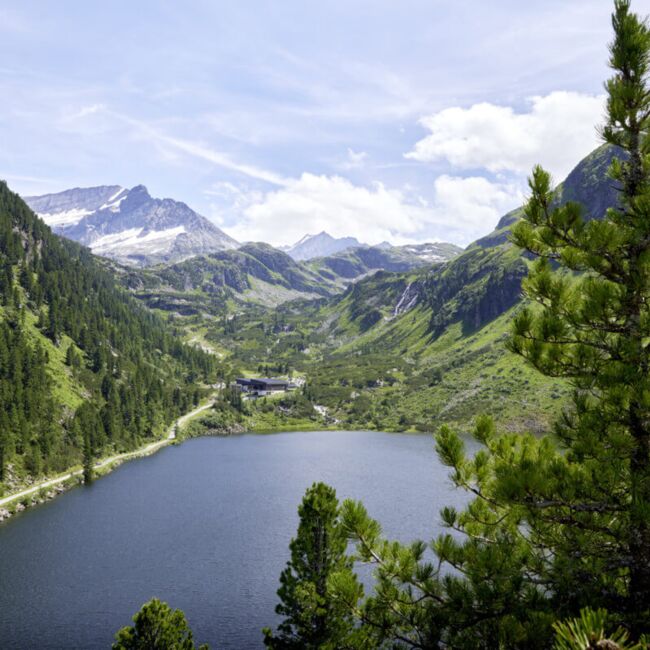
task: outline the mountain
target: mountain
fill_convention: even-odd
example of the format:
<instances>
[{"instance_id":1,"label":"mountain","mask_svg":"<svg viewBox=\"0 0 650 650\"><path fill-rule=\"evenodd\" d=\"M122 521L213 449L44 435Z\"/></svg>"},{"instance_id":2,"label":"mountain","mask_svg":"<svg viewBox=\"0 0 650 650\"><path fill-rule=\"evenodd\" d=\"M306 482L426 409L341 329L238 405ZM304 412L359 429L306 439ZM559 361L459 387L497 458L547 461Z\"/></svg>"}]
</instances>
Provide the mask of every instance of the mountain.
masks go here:
<instances>
[{"instance_id":1,"label":"mountain","mask_svg":"<svg viewBox=\"0 0 650 650\"><path fill-rule=\"evenodd\" d=\"M583 212L586 218L601 219L608 208L617 205L618 197L618 191L616 185L608 176L608 171L613 159L622 156L622 151L609 145L602 145L587 156L572 170L564 181L557 186L554 193L554 200L557 205L572 201L579 203L584 207ZM476 241L472 246L491 247L505 242L511 227L515 222L523 217L523 208L519 207L509 212L500 219L494 231Z\"/></svg>"},{"instance_id":2,"label":"mountain","mask_svg":"<svg viewBox=\"0 0 650 650\"><path fill-rule=\"evenodd\" d=\"M307 261L307 266L317 273L325 280L337 283L344 286L369 273L379 270L395 272L404 272L419 268L429 267L452 259L463 251L454 244L427 244L397 247L361 246L347 249L332 255Z\"/></svg>"},{"instance_id":3,"label":"mountain","mask_svg":"<svg viewBox=\"0 0 650 650\"><path fill-rule=\"evenodd\" d=\"M297 262L284 252L263 243L248 243L235 250L229 250L195 257L175 264L142 269L134 269L113 265L113 271L123 284L150 307L185 315L192 315L204 313L221 314L229 300L239 305L262 305L266 307L274 307L289 300L329 297L341 290L337 283L322 277L303 263Z\"/></svg>"},{"instance_id":4,"label":"mountain","mask_svg":"<svg viewBox=\"0 0 650 650\"><path fill-rule=\"evenodd\" d=\"M549 414L557 412L557 401L568 396L568 386L562 382L540 376L518 357L508 352L504 344L513 317L522 304L521 282L527 275L530 258L508 242L507 235L513 223L524 214L520 207L504 216L493 233L481 239L450 261L432 268L404 274L376 274L355 283L341 296L320 307L314 317L318 337L327 339L331 360L314 365L311 382L316 398L335 374L345 376L344 359L354 358L355 365L385 368L388 359L406 379L399 381L391 379L390 388L366 390L368 418L379 418L383 427L415 426L425 427L448 421L462 427L468 426L477 413L491 413L504 428L519 430L542 430L549 424ZM559 205L571 201L581 202L586 218L602 218L608 208L617 204L617 190L606 172L613 159L621 153L603 145L580 162L554 191L554 204ZM378 379L385 382L394 372L383 370Z\"/></svg>"},{"instance_id":5,"label":"mountain","mask_svg":"<svg viewBox=\"0 0 650 650\"><path fill-rule=\"evenodd\" d=\"M404 252L412 255L428 263L438 263L445 262L462 253L463 249L455 244L440 242L429 243L406 245L395 248Z\"/></svg>"},{"instance_id":6,"label":"mountain","mask_svg":"<svg viewBox=\"0 0 650 650\"><path fill-rule=\"evenodd\" d=\"M305 235L303 238L293 245L282 249L294 259L300 261L332 255L350 248L363 246L355 237L334 238L324 231L316 235Z\"/></svg>"},{"instance_id":7,"label":"mountain","mask_svg":"<svg viewBox=\"0 0 650 650\"><path fill-rule=\"evenodd\" d=\"M199 399L205 382L215 382L216 358L184 343L179 333L121 289L99 259L78 243L56 236L4 182L0 185L0 494L41 475L61 472L88 459L135 448L164 434L171 421Z\"/></svg>"},{"instance_id":8,"label":"mountain","mask_svg":"<svg viewBox=\"0 0 650 650\"><path fill-rule=\"evenodd\" d=\"M95 254L111 258L131 266L146 266L157 263L178 261L200 254L236 248L238 244L208 220L195 212L184 203L169 199L153 199L144 186L140 185L128 190L119 186L104 186L89 188L77 188L54 194L25 197L25 201L56 233L90 247Z\"/></svg>"},{"instance_id":9,"label":"mountain","mask_svg":"<svg viewBox=\"0 0 650 650\"><path fill-rule=\"evenodd\" d=\"M428 243L398 246L394 246L386 241L373 246L360 243L355 237L334 238L324 231L317 235L306 235L302 239L292 246L279 248L296 260L303 261L331 257L359 249L369 249L373 251L393 252L397 257L401 251L403 261L409 257L416 258L428 263L438 263L446 261L461 252L462 248L450 243ZM386 268L381 264L371 265L371 268Z\"/></svg>"},{"instance_id":10,"label":"mountain","mask_svg":"<svg viewBox=\"0 0 650 650\"><path fill-rule=\"evenodd\" d=\"M514 317L523 304L521 285L532 260L508 242L507 235L513 222L523 214L521 207L504 216L497 230L444 263L422 265L394 272L383 270L358 277L336 296L309 303L285 303L271 315L252 315L239 323L238 337L228 341L218 327L210 336L220 338L253 368L270 359L307 376L307 396L343 426L394 430L417 429L433 431L446 421L467 432L478 413L491 413L502 430L546 431L563 401L567 399L571 388L564 382L539 375L519 357L507 351L505 344ZM556 204L579 199L590 218L601 218L608 207L616 204L617 192L605 170L618 151L602 146L580 162L553 194ZM396 252L359 248L308 263L320 274L332 273L336 281L344 274L354 275L375 262L358 256ZM247 343L257 331L274 331L275 339L254 349ZM402 247L401 254L429 253Z\"/></svg>"},{"instance_id":11,"label":"mountain","mask_svg":"<svg viewBox=\"0 0 650 650\"><path fill-rule=\"evenodd\" d=\"M376 247L357 247L326 257L303 262L294 260L285 252L263 243L248 243L235 250L229 250L198 256L173 264L137 269L114 265L112 269L123 285L150 307L184 315L221 314L228 301L239 306L254 305L273 307L294 300L329 298L344 291L349 284L368 274L381 270L402 272L418 268L429 268L436 262L428 261L411 252L393 247L384 250ZM461 250L454 246L442 244L437 250L440 259L450 259Z\"/></svg>"}]
</instances>

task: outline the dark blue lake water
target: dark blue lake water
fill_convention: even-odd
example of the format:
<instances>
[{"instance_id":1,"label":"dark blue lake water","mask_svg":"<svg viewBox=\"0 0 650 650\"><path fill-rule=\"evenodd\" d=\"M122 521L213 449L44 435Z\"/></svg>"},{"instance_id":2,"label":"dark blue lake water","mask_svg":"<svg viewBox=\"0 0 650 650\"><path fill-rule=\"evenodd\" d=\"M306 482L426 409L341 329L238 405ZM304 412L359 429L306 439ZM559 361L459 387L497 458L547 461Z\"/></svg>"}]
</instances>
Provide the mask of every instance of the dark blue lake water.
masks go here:
<instances>
[{"instance_id":1,"label":"dark blue lake water","mask_svg":"<svg viewBox=\"0 0 650 650\"><path fill-rule=\"evenodd\" d=\"M387 536L407 541L416 538L429 540L440 531L439 510L445 504L462 505L466 496L450 487L446 470L437 460L431 436L364 432L313 432L194 439L176 447L168 447L151 457L130 462L88 487L74 489L51 502L28 511L0 526L0 647L4 649L110 648L114 634L153 595L185 611L197 640L219 650L261 647L261 627L276 624L274 609L279 575L288 558L288 544L297 527L297 507L306 488L318 480L334 485L340 498L363 499L371 515L381 520Z\"/></svg>"}]
</instances>

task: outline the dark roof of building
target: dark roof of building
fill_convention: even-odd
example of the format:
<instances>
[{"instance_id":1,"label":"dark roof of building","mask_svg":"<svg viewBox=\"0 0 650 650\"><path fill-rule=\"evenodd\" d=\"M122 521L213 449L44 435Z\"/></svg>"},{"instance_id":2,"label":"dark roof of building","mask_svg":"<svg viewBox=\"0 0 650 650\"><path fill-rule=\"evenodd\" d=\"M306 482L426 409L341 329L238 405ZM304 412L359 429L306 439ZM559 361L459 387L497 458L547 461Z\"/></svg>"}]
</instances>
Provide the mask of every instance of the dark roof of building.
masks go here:
<instances>
[{"instance_id":1,"label":"dark roof of building","mask_svg":"<svg viewBox=\"0 0 650 650\"><path fill-rule=\"evenodd\" d=\"M268 386L285 386L289 383L287 380L274 378L238 378L236 381L241 384L262 384Z\"/></svg>"}]
</instances>

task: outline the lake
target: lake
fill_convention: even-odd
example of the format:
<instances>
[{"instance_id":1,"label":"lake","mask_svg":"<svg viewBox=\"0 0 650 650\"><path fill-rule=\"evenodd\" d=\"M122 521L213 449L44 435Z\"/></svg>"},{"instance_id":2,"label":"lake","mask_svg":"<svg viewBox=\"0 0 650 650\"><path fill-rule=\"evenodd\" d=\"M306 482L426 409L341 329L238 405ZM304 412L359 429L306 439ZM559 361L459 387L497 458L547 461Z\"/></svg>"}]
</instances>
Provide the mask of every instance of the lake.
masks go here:
<instances>
[{"instance_id":1,"label":"lake","mask_svg":"<svg viewBox=\"0 0 650 650\"><path fill-rule=\"evenodd\" d=\"M444 504L463 505L467 496L451 487L447 469L438 463L431 435L339 431L201 438L163 449L153 456L129 462L88 487L77 488L44 505L33 508L0 525L0 649L110 648L115 633L153 595L185 611L197 642L208 642L213 650L257 648L262 647L260 628L278 622L274 613L279 576L288 558L288 544L297 527L297 507L307 487L317 480L334 485L340 498L362 499L372 516L380 520L387 536L405 541L417 538L429 540L441 531L439 511Z\"/></svg>"}]
</instances>

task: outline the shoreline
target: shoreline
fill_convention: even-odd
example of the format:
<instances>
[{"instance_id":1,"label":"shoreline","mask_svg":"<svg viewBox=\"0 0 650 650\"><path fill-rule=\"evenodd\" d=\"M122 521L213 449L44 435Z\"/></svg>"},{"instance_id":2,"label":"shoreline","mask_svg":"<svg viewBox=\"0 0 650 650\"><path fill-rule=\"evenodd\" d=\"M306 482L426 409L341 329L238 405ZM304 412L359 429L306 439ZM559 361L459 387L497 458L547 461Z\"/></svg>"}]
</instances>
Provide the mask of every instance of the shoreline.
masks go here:
<instances>
[{"instance_id":1,"label":"shoreline","mask_svg":"<svg viewBox=\"0 0 650 650\"><path fill-rule=\"evenodd\" d=\"M53 478L49 478L12 494L0 497L0 525L12 518L13 516L30 508L52 500L72 488L83 484L83 468L78 466ZM132 451L120 453L98 461L93 467L96 481L127 461L152 455L164 447L174 444L179 444L194 437L176 439L176 431L204 411L212 407L212 400L177 418L168 428L166 437ZM367 430L365 429L349 429L345 427L334 427L325 425L309 427L289 425L285 428L264 428L233 432L216 431L212 434L208 431L203 435L207 437L251 434L256 435L269 435L277 433L291 433L317 431L326 431ZM406 432L390 432L391 433L424 433L424 432Z\"/></svg>"},{"instance_id":2,"label":"shoreline","mask_svg":"<svg viewBox=\"0 0 650 650\"><path fill-rule=\"evenodd\" d=\"M82 484L83 467L70 470L53 478L46 479L12 494L0 497L0 525L16 514L34 506L53 499L74 486ZM165 437L132 451L120 453L100 460L92 466L97 479L107 474L126 461L151 455L176 441L176 429L181 427L202 412L212 407L211 400L176 419L168 428Z\"/></svg>"}]
</instances>

